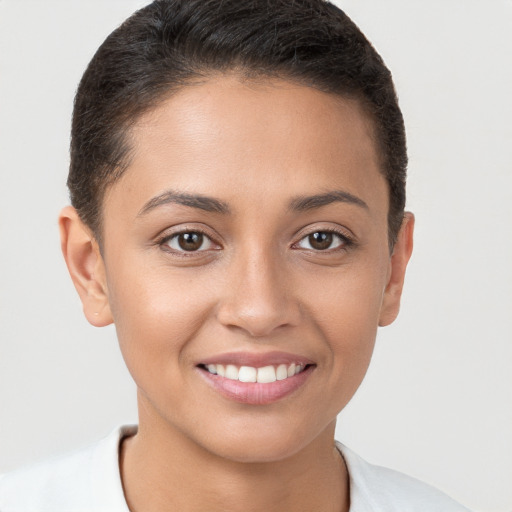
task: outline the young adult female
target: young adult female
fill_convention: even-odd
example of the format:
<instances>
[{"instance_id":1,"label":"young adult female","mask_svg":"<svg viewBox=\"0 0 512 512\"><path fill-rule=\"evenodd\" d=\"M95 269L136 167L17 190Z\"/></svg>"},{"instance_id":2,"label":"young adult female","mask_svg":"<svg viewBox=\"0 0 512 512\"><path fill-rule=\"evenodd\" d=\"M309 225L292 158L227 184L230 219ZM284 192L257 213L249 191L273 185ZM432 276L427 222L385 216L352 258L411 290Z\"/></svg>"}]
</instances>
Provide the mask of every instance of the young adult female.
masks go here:
<instances>
[{"instance_id":1,"label":"young adult female","mask_svg":"<svg viewBox=\"0 0 512 512\"><path fill-rule=\"evenodd\" d=\"M412 250L413 214L404 212L406 157L404 126L390 74L373 47L343 12L323 0L157 0L133 15L107 38L92 60L76 93L68 185L72 204L60 213L62 250L89 323L96 326L115 325L123 357L137 386L139 427L122 427L101 443L81 452L0 479L1 511L225 511L317 510L326 512L466 510L440 492L406 476L368 464L333 439L336 417L354 395L369 365L378 326L388 325L397 317L406 267Z\"/></svg>"}]
</instances>

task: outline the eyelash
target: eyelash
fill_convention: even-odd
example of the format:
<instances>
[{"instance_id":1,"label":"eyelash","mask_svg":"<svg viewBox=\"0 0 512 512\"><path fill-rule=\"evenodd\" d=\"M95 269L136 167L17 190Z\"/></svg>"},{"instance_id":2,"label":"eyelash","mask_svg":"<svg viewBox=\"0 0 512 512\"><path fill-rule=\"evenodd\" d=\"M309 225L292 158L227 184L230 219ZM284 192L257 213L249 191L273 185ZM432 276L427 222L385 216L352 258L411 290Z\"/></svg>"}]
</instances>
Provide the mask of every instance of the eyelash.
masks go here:
<instances>
[{"instance_id":1,"label":"eyelash","mask_svg":"<svg viewBox=\"0 0 512 512\"><path fill-rule=\"evenodd\" d=\"M326 254L339 251L345 251L355 245L355 241L344 232L331 228L313 230L304 234L299 241L293 244L292 248L299 250L311 251L320 254L324 253ZM180 235L191 234L197 234L202 236L213 245L218 245L208 233L200 229L185 229L174 233L165 235L156 241L156 244L162 248L165 252L171 253L180 257L193 257L213 249L194 250L192 251L181 250L170 247L169 244L173 239L177 239ZM334 235L341 241L337 247L324 249L314 249L302 248L298 246L300 242L317 233L322 233Z\"/></svg>"},{"instance_id":2,"label":"eyelash","mask_svg":"<svg viewBox=\"0 0 512 512\"><path fill-rule=\"evenodd\" d=\"M294 246L298 246L299 243L307 239L311 236L315 234L320 233L330 234L336 236L340 240L340 244L336 247L332 248L328 248L323 250L317 249L303 249L305 250L312 251L319 254L327 254L339 251L345 251L352 247L356 244L354 239L342 231L334 228L326 228L324 229L317 229L309 232L305 234L301 237L299 241L294 244ZM298 249L302 249L299 246Z\"/></svg>"},{"instance_id":3,"label":"eyelash","mask_svg":"<svg viewBox=\"0 0 512 512\"><path fill-rule=\"evenodd\" d=\"M193 229L184 229L174 233L165 235L156 241L156 244L161 247L164 251L180 257L193 257L213 249L207 249L192 251L181 250L170 247L170 244L173 239L177 240L180 235L193 234L201 235L203 239L201 246L207 241L214 246L219 246L206 231L195 228Z\"/></svg>"}]
</instances>

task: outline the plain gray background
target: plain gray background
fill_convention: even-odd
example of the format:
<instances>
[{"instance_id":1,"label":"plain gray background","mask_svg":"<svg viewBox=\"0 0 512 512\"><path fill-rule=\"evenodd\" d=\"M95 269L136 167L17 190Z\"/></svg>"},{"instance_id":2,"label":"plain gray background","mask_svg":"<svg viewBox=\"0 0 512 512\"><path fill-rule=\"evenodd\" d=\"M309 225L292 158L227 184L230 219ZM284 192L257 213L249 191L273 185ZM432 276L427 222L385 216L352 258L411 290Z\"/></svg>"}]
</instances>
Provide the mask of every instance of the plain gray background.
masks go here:
<instances>
[{"instance_id":1,"label":"plain gray background","mask_svg":"<svg viewBox=\"0 0 512 512\"><path fill-rule=\"evenodd\" d=\"M369 375L352 402L340 416L337 437L372 462L396 468L438 486L469 507L482 512L512 511L512 18L511 0L338 0L338 4L355 20L381 53L394 74L408 130L410 157L408 208L417 215L416 247L408 274L401 315L395 325L381 330ZM107 34L144 1L0 0L0 472L76 447L106 435L116 424L136 422L135 390L119 354L113 328L95 329L87 324L60 254L56 220L60 207L67 203L66 181L70 116L74 91L85 66Z\"/></svg>"}]
</instances>

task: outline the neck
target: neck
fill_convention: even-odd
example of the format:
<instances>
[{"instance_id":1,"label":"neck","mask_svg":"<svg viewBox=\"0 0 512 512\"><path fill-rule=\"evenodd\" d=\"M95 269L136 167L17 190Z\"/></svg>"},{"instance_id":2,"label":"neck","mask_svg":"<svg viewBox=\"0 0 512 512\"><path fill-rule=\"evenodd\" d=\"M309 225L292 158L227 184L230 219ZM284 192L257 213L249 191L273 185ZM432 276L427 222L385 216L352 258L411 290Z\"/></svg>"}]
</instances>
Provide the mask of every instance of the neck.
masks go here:
<instances>
[{"instance_id":1,"label":"neck","mask_svg":"<svg viewBox=\"0 0 512 512\"><path fill-rule=\"evenodd\" d=\"M180 432L172 429L167 425L163 428L140 421L138 434L123 442L120 453L120 467L126 498L131 512L168 512L174 510L187 512L208 510L212 512L249 512L293 510L297 512L309 512L314 509L326 512L348 512L349 506L348 476L344 462L334 444L334 422L309 444L294 454L281 460L266 462L242 462L226 459L208 451Z\"/></svg>"}]
</instances>

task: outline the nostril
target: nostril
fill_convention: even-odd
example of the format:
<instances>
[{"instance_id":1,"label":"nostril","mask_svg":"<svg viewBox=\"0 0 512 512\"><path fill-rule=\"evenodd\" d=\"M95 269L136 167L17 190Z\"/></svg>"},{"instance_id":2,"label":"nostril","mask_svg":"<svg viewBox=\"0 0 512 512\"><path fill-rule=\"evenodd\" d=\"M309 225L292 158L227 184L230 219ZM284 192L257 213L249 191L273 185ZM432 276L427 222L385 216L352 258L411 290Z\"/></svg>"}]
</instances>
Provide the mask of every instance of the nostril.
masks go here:
<instances>
[{"instance_id":1,"label":"nostril","mask_svg":"<svg viewBox=\"0 0 512 512\"><path fill-rule=\"evenodd\" d=\"M269 264L268 254L262 255L258 265L248 265L246 260L235 269L228 284L224 289L224 293L217 304L216 314L218 321L226 327L242 329L252 337L259 338L266 336L278 329L290 326L297 325L300 317L300 310L297 299L287 285L285 272L267 268Z\"/></svg>"},{"instance_id":2,"label":"nostril","mask_svg":"<svg viewBox=\"0 0 512 512\"><path fill-rule=\"evenodd\" d=\"M224 304L217 314L218 321L225 326L234 329L241 329L254 338L259 338L267 336L274 332L297 324L297 316L292 310L293 308L286 304L282 304L271 308L263 308L257 309L253 307L245 307L241 304L234 305L228 304Z\"/></svg>"}]
</instances>

